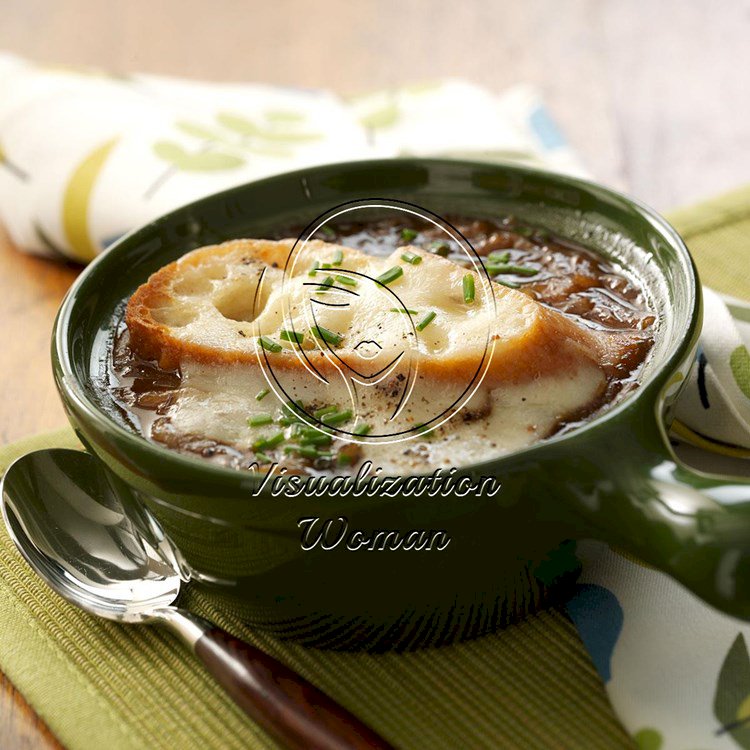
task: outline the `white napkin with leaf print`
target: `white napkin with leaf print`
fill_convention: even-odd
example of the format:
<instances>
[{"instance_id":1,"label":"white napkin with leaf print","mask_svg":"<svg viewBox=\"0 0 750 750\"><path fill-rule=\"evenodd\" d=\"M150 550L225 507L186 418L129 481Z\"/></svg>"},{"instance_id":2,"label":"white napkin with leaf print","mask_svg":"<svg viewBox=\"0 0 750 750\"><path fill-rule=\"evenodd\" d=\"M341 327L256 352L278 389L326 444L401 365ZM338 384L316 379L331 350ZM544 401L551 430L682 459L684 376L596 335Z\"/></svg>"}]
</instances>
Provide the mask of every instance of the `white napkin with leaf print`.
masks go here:
<instances>
[{"instance_id":1,"label":"white napkin with leaf print","mask_svg":"<svg viewBox=\"0 0 750 750\"><path fill-rule=\"evenodd\" d=\"M257 84L211 84L140 75L122 76L40 67L10 55L0 55L0 220L21 250L87 262L123 233L182 204L238 183L308 165L378 156L429 155L534 163L578 175L585 173L534 90L521 85L498 97L468 82L452 80L379 92L347 101L323 91L291 90ZM615 710L643 750L709 750L713 748L750 748L750 698L750 627L710 609L665 576L593 544L581 546L585 574L567 608L607 686ZM711 469L750 472L750 403L750 307L735 301L726 302L706 289L706 318L700 353L677 409L677 431L692 459Z\"/></svg>"},{"instance_id":2,"label":"white napkin with leaf print","mask_svg":"<svg viewBox=\"0 0 750 750\"><path fill-rule=\"evenodd\" d=\"M700 446L699 437L742 449L750 458L750 356L747 349L750 344L750 317L747 304L738 300L724 299L707 288L704 292L704 321L708 331L720 331L723 335L707 335L703 337L697 361L690 374L688 384L677 405L675 416L685 426L695 425L695 435L678 430L688 441L692 439ZM697 425L694 415L702 415ZM744 455L741 449L735 455ZM750 268L746 271L750 278Z\"/></svg>"},{"instance_id":3,"label":"white napkin with leaf print","mask_svg":"<svg viewBox=\"0 0 750 750\"><path fill-rule=\"evenodd\" d=\"M95 71L87 73L39 67L13 56L0 55L0 217L17 247L36 253L66 256L85 263L123 233L192 200L247 181L309 165L400 154L459 155L542 163L576 173L582 170L531 88L517 87L499 98L467 82L452 80L378 93L346 102L329 92L287 89L257 84L211 84L148 76L114 76Z\"/></svg>"}]
</instances>

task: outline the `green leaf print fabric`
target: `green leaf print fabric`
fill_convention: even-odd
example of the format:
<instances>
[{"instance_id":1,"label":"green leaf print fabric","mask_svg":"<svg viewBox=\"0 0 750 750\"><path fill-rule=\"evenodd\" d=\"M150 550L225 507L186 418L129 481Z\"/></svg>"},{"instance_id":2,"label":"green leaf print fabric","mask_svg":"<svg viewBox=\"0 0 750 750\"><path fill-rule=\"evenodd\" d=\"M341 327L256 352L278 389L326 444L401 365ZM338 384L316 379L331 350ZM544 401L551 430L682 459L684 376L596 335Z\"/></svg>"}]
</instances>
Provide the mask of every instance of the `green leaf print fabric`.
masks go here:
<instances>
[{"instance_id":1,"label":"green leaf print fabric","mask_svg":"<svg viewBox=\"0 0 750 750\"><path fill-rule=\"evenodd\" d=\"M448 80L378 92L346 100L328 92L275 87L258 84L213 84L140 75L118 76L38 66L14 56L0 54L0 217L17 248L55 257L62 253L77 261L87 262L125 232L192 200L248 181L310 165L365 158L405 155L441 155L515 160L582 174L581 167L565 141L551 136L549 116L539 117L542 104L536 91L521 85L498 97L466 81Z\"/></svg>"},{"instance_id":2,"label":"green leaf print fabric","mask_svg":"<svg viewBox=\"0 0 750 750\"><path fill-rule=\"evenodd\" d=\"M744 636L740 633L728 651L718 676L714 705L714 711L721 728L718 732L729 734L742 749L750 750L750 658Z\"/></svg>"}]
</instances>

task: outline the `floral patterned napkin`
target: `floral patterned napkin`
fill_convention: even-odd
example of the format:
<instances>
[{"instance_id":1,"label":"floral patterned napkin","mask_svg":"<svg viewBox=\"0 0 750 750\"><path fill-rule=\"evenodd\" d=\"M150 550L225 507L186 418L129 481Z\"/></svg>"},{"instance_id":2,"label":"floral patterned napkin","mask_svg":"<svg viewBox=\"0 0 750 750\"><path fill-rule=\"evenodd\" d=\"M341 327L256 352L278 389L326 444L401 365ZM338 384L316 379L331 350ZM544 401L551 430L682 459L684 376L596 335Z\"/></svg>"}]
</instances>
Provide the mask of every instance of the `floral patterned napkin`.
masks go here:
<instances>
[{"instance_id":1,"label":"floral patterned napkin","mask_svg":"<svg viewBox=\"0 0 750 750\"><path fill-rule=\"evenodd\" d=\"M326 92L283 89L257 84L211 84L139 75L125 76L38 67L11 55L0 55L0 219L21 250L87 262L123 233L182 204L239 183L302 166L376 156L429 155L535 163L577 175L585 173L533 89L521 85L498 97L465 81L453 80L374 93L346 101ZM643 750L708 750L712 748L750 748L750 628L707 607L667 577L594 544L581 546L585 574L568 610L604 680L617 713ZM735 300L726 301L707 290L706 320L701 353L679 405L677 431L692 459L711 469L750 475L750 308ZM749 278L741 291L750 299Z\"/></svg>"},{"instance_id":2,"label":"floral patterned napkin","mask_svg":"<svg viewBox=\"0 0 750 750\"><path fill-rule=\"evenodd\" d=\"M324 91L292 90L257 84L212 84L138 75L122 76L38 67L13 56L0 55L0 217L17 247L31 252L68 257L85 263L123 233L189 201L250 180L309 165L372 157L427 154L536 162L579 174L582 170L533 90L522 86L497 97L470 83L451 80L377 93L346 101Z\"/></svg>"}]
</instances>

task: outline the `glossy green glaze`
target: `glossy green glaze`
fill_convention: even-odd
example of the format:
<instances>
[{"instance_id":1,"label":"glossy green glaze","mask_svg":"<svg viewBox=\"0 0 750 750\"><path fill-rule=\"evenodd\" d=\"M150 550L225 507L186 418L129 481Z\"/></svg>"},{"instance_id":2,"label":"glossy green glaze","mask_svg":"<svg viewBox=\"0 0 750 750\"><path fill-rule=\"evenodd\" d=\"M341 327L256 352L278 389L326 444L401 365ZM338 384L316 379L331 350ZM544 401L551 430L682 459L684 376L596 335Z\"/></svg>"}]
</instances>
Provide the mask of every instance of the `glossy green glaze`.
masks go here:
<instances>
[{"instance_id":1,"label":"glossy green glaze","mask_svg":"<svg viewBox=\"0 0 750 750\"><path fill-rule=\"evenodd\" d=\"M609 542L668 572L713 605L746 619L750 614L750 486L711 481L675 466L664 437L670 407L693 355L699 329L700 297L694 267L681 239L662 219L638 203L596 185L535 170L473 163L415 159L363 162L312 168L239 187L185 207L123 238L84 272L59 310L53 342L55 377L72 424L89 448L138 491L180 549L193 577L248 621L310 644L337 647L406 648L476 635L518 618L563 592L578 571L570 539L592 537ZM195 247L231 238L261 236L291 222L305 223L343 201L374 197L408 200L433 211L497 217L512 213L527 224L540 225L618 260L639 279L659 311L658 339L638 391L592 423L518 453L465 469L474 476L493 475L504 483L496 498L394 499L283 499L249 495L257 480L251 476L205 463L147 442L124 427L97 382L118 306L151 272ZM299 518L345 516L353 529L445 529L453 540L443 552L301 550Z\"/></svg>"}]
</instances>

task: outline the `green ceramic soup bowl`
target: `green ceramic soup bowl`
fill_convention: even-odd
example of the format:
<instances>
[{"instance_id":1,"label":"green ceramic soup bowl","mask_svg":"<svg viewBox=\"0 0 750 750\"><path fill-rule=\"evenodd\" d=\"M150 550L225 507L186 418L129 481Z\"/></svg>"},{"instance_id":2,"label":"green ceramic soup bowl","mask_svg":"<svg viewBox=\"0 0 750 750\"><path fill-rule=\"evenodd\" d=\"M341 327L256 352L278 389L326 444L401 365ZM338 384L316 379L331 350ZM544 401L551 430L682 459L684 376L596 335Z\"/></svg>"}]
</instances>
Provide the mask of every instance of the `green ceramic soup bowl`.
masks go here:
<instances>
[{"instance_id":1,"label":"green ceramic soup bowl","mask_svg":"<svg viewBox=\"0 0 750 750\"><path fill-rule=\"evenodd\" d=\"M311 645L342 648L403 649L474 636L509 623L563 595L578 573L574 540L590 537L607 542L668 573L706 601L726 612L750 620L750 486L696 474L676 463L666 437L672 405L694 356L701 318L700 290L692 260L678 235L663 219L637 202L595 184L526 168L442 160L405 159L358 162L310 168L241 186L188 205L124 237L83 272L64 301L56 321L52 348L56 382L71 422L85 446L136 490L182 553L186 575L251 624ZM544 227L618 262L637 278L659 314L656 342L635 391L583 426L502 458L480 455L460 472L474 478L493 476L502 484L501 492L464 497L275 497L257 488L263 477L218 466L147 441L127 427L106 388L106 358L125 299L156 269L197 247L237 237L265 237L284 226L306 223L341 202L374 198L408 201L434 212L497 218L511 214L528 225ZM300 519L345 519L351 530L444 530L452 541L445 550L302 548Z\"/></svg>"}]
</instances>

